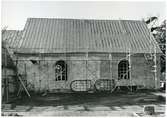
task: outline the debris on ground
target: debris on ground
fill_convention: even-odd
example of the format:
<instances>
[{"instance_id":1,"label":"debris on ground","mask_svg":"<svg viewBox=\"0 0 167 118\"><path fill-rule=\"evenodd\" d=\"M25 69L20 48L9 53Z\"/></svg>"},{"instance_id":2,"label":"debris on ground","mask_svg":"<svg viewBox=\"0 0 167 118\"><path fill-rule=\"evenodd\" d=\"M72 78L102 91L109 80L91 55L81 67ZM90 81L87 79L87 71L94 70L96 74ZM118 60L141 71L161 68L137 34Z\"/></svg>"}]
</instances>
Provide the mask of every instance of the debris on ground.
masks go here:
<instances>
[{"instance_id":1,"label":"debris on ground","mask_svg":"<svg viewBox=\"0 0 167 118\"><path fill-rule=\"evenodd\" d=\"M155 94L149 93L141 93L137 92L137 93L124 94L120 93L105 94L101 93L95 94L92 93L82 94L71 93L67 94L60 93L52 94L48 94L43 96L39 95L34 96L30 99L23 98L12 102L12 103L5 106L4 104L2 107L2 115L17 115L15 114L10 114L9 112L13 113L17 113L18 115L29 116L105 116L158 116L165 116L165 102L164 97ZM152 105L156 106L155 107L153 115L147 115L152 113L145 113L144 110L144 106L150 106ZM16 105L15 106L12 110L12 105ZM146 107L145 111L147 111Z\"/></svg>"},{"instance_id":2,"label":"debris on ground","mask_svg":"<svg viewBox=\"0 0 167 118\"><path fill-rule=\"evenodd\" d=\"M155 106L144 106L144 113L147 115L151 115L155 114Z\"/></svg>"},{"instance_id":3,"label":"debris on ground","mask_svg":"<svg viewBox=\"0 0 167 118\"><path fill-rule=\"evenodd\" d=\"M6 113L2 113L1 116L23 116L18 114L19 113L12 113L8 112Z\"/></svg>"}]
</instances>

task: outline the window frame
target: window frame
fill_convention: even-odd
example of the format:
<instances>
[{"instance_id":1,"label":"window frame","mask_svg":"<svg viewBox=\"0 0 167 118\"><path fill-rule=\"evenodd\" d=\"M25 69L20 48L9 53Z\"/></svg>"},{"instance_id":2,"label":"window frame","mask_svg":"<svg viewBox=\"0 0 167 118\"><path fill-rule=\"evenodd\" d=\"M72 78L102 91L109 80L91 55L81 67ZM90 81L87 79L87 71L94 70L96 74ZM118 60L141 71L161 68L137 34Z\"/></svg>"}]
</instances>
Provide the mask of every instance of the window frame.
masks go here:
<instances>
[{"instance_id":1,"label":"window frame","mask_svg":"<svg viewBox=\"0 0 167 118\"><path fill-rule=\"evenodd\" d=\"M55 77L55 81L67 81L67 65L65 61L63 60L60 60L56 61L56 62L54 66ZM62 63L62 64L61 65L61 63ZM64 65L64 66L63 67L63 65ZM61 72L58 72L59 71ZM57 75L57 73L58 73L58 74Z\"/></svg>"},{"instance_id":2,"label":"window frame","mask_svg":"<svg viewBox=\"0 0 167 118\"><path fill-rule=\"evenodd\" d=\"M129 80L130 78L130 72L129 61L125 59L121 60L118 64L118 80Z\"/></svg>"}]
</instances>

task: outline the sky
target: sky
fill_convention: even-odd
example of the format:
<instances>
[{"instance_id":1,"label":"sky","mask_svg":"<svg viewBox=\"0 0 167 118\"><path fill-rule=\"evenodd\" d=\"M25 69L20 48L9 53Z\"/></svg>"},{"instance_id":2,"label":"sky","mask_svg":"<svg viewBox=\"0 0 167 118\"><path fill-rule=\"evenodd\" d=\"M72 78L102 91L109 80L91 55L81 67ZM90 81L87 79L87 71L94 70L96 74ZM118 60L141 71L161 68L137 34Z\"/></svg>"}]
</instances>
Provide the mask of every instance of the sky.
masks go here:
<instances>
[{"instance_id":1,"label":"sky","mask_svg":"<svg viewBox=\"0 0 167 118\"><path fill-rule=\"evenodd\" d=\"M160 2L154 1L150 2L146 1L138 2L126 1L104 1L106 2L98 1L78 1L80 2L74 1L73 2L67 1L35 1L13 1L9 0L7 1L2 1L1 6L1 26L2 28L6 26L9 27L6 29L17 30L22 30L24 27L27 18L34 17L39 18L43 17L52 18L65 18L86 19L113 19L120 20L118 19L127 20L139 20L146 19L151 16L158 16L159 18L159 22L163 21L166 18L165 13L165 2L161 1Z\"/></svg>"}]
</instances>

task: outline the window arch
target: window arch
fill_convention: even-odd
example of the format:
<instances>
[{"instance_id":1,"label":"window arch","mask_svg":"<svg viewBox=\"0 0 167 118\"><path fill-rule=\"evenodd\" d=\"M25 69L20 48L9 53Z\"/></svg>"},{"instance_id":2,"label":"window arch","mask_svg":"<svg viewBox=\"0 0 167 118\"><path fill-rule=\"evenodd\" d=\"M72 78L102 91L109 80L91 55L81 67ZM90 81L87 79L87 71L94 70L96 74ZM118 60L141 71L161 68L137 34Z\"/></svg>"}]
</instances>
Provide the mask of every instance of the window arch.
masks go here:
<instances>
[{"instance_id":1,"label":"window arch","mask_svg":"<svg viewBox=\"0 0 167 118\"><path fill-rule=\"evenodd\" d=\"M55 67L55 80L57 81L61 81L65 80L66 82L67 78L67 64L64 62L66 61L60 60L56 62Z\"/></svg>"},{"instance_id":2,"label":"window arch","mask_svg":"<svg viewBox=\"0 0 167 118\"><path fill-rule=\"evenodd\" d=\"M123 60L119 62L118 67L118 77L119 81L121 79L129 79L130 77L129 68L129 64L128 60Z\"/></svg>"}]
</instances>

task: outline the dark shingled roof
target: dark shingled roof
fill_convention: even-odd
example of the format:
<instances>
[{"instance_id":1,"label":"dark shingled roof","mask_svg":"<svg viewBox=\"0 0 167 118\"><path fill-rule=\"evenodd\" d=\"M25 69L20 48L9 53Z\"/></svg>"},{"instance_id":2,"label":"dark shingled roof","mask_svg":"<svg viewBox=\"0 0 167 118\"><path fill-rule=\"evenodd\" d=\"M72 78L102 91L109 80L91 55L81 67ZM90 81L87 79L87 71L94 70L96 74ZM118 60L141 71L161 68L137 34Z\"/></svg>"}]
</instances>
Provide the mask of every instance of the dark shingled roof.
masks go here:
<instances>
[{"instance_id":1,"label":"dark shingled roof","mask_svg":"<svg viewBox=\"0 0 167 118\"><path fill-rule=\"evenodd\" d=\"M128 20L91 20L69 19L60 19L38 18L29 18L26 23L26 24L22 33L22 38L17 40L18 41L10 45L14 48L20 48L16 50L24 53L32 53L37 52L46 53L52 53L75 52L96 52L119 53L124 53L130 50L132 54L133 53L150 53L150 49L154 44L156 47L156 53L162 53L158 45L152 35L151 36L146 24L142 21ZM153 48L151 50L153 53Z\"/></svg>"}]
</instances>

